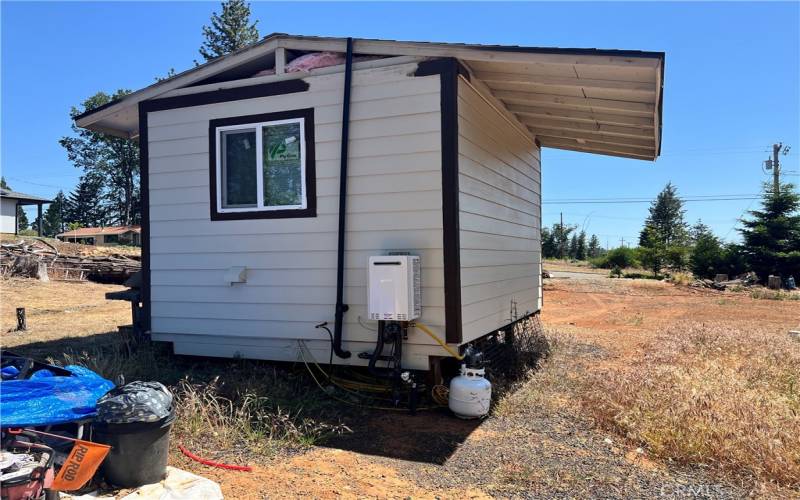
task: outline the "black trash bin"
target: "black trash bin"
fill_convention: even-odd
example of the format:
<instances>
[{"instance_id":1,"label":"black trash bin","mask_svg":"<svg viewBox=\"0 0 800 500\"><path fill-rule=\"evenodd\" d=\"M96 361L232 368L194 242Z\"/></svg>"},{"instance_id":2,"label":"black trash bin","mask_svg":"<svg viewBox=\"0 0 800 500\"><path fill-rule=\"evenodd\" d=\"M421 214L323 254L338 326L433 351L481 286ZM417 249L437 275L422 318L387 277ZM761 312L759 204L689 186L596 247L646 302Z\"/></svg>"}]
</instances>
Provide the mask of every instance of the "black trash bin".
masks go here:
<instances>
[{"instance_id":1,"label":"black trash bin","mask_svg":"<svg viewBox=\"0 0 800 500\"><path fill-rule=\"evenodd\" d=\"M138 422L117 424L101 422L93 424L94 440L99 443L106 444L112 447L102 466L102 472L107 482L117 487L132 488L159 482L165 478L169 447L169 433L175 417L173 412L167 417L157 422Z\"/></svg>"},{"instance_id":2,"label":"black trash bin","mask_svg":"<svg viewBox=\"0 0 800 500\"><path fill-rule=\"evenodd\" d=\"M102 472L107 482L117 487L132 488L159 482L165 478L169 446L169 433L175 418L172 395L162 384L151 382L134 382L112 390L98 401L98 418L93 424L93 437L95 441L112 447L102 466Z\"/></svg>"}]
</instances>

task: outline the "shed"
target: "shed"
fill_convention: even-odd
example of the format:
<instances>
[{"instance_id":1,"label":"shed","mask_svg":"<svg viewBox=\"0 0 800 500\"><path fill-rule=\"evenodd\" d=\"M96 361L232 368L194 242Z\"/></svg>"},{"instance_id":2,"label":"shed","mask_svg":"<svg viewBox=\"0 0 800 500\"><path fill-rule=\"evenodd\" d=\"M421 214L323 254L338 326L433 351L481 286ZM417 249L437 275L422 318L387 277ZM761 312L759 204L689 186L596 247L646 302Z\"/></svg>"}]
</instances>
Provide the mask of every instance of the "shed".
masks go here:
<instances>
[{"instance_id":1,"label":"shed","mask_svg":"<svg viewBox=\"0 0 800 500\"><path fill-rule=\"evenodd\" d=\"M367 319L367 266L370 256L404 252L422 257L422 321L456 349L539 311L542 306L540 234L541 222L540 148L547 147L655 161L660 151L664 53L658 52L429 43L299 36L274 34L253 45L154 84L76 118L77 126L139 140L142 172L143 326L155 341L171 342L177 354L297 361L301 340L319 361L334 351L337 364L366 364L358 354L374 350L377 335ZM427 370L445 351L418 328L410 328L403 352L404 367ZM336 326L332 340L314 326L327 321Z\"/></svg>"},{"instance_id":2,"label":"shed","mask_svg":"<svg viewBox=\"0 0 800 500\"><path fill-rule=\"evenodd\" d=\"M5 188L0 188L0 233L11 234L17 234L19 226L17 218L18 212L18 207L28 205L37 205L37 210L38 221L37 234L42 237L42 205L52 203L52 200L37 196L18 192Z\"/></svg>"}]
</instances>

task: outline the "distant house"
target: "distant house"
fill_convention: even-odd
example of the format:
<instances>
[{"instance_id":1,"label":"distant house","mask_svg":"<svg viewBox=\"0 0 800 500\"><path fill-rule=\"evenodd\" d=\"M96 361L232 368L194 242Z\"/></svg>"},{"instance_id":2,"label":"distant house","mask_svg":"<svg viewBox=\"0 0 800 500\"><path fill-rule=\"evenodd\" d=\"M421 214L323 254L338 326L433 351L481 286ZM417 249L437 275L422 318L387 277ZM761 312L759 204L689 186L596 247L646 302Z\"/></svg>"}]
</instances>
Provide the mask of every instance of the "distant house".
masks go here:
<instances>
[{"instance_id":1,"label":"distant house","mask_svg":"<svg viewBox=\"0 0 800 500\"><path fill-rule=\"evenodd\" d=\"M102 246L125 245L136 246L140 246L140 235L141 231L140 226L108 226L110 227L88 228L81 228L65 232L57 235L57 238L63 241Z\"/></svg>"},{"instance_id":2,"label":"distant house","mask_svg":"<svg viewBox=\"0 0 800 500\"><path fill-rule=\"evenodd\" d=\"M18 228L17 216L18 212L17 207L27 205L37 205L38 209L38 218L39 222L38 231L39 236L43 235L41 223L42 219L42 205L51 203L52 200L36 196L13 191L6 188L0 188L0 233L17 234Z\"/></svg>"}]
</instances>

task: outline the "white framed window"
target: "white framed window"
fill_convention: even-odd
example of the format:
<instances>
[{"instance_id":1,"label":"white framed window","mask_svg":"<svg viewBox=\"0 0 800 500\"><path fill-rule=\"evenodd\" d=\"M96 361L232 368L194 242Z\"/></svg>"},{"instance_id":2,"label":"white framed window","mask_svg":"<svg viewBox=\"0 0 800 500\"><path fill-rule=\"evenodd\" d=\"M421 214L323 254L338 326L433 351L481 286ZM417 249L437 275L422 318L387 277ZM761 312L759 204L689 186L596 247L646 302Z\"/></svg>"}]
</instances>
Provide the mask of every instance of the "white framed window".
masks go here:
<instances>
[{"instance_id":1,"label":"white framed window","mask_svg":"<svg viewBox=\"0 0 800 500\"><path fill-rule=\"evenodd\" d=\"M313 167L313 109L300 110L229 118L210 121L212 159L212 219L303 217L312 217L316 215Z\"/></svg>"}]
</instances>

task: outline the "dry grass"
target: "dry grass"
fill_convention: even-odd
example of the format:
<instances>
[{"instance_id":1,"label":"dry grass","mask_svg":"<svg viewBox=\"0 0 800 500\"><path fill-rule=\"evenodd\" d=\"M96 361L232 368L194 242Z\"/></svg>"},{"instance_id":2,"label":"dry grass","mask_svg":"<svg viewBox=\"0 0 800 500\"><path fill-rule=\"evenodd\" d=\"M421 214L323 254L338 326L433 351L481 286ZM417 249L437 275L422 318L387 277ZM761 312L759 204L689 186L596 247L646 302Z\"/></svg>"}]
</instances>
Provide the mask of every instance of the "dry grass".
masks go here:
<instances>
[{"instance_id":1,"label":"dry grass","mask_svg":"<svg viewBox=\"0 0 800 500\"><path fill-rule=\"evenodd\" d=\"M656 456L688 464L703 464L722 472L776 484L788 488L800 488L800 344L770 330L745 329L739 330L696 323L684 323L658 333L646 348L646 355L638 362L578 372L580 396L586 410L592 414L601 426L614 429L631 439L644 445Z\"/></svg>"},{"instance_id":2,"label":"dry grass","mask_svg":"<svg viewBox=\"0 0 800 500\"><path fill-rule=\"evenodd\" d=\"M796 291L773 290L766 288L761 288L761 287L750 291L750 297L756 299L779 300L800 300L800 292Z\"/></svg>"},{"instance_id":3,"label":"dry grass","mask_svg":"<svg viewBox=\"0 0 800 500\"><path fill-rule=\"evenodd\" d=\"M243 360L215 360L175 357L164 344L138 343L126 335L114 334L114 340L99 347L79 350L67 348L63 354L49 360L61 364L81 364L114 381L157 380L168 385L175 395L177 418L173 428L173 439L199 454L215 459L239 463L264 460L274 456L278 451L305 448L328 436L350 431L335 418L335 412L327 399L320 399L318 392L309 390L309 382L304 373L291 367Z\"/></svg>"},{"instance_id":4,"label":"dry grass","mask_svg":"<svg viewBox=\"0 0 800 500\"><path fill-rule=\"evenodd\" d=\"M0 278L0 332L3 348L9 348L34 341L42 341L67 337L84 336L103 333L113 329L118 325L129 324L131 320L130 304L122 301L109 301L105 299L105 292L125 289L121 286L100 284L88 282L78 283L53 281L44 283L34 279L20 278ZM16 325L16 307L26 307L28 331L24 332L12 332Z\"/></svg>"},{"instance_id":5,"label":"dry grass","mask_svg":"<svg viewBox=\"0 0 800 500\"><path fill-rule=\"evenodd\" d=\"M686 286L693 282L695 278L691 273L683 272L674 272L669 277L669 281L674 284Z\"/></svg>"},{"instance_id":6,"label":"dry grass","mask_svg":"<svg viewBox=\"0 0 800 500\"><path fill-rule=\"evenodd\" d=\"M493 409L493 414L502 417L507 417L528 413L532 407L548 407L554 410L563 407L566 402L562 395L573 392L576 386L574 377L570 374L573 360L580 354L581 348L573 336L551 329L546 329L545 334L548 344L548 354L546 359L542 362L541 369L529 371L527 375L521 380L515 391L508 391L501 394ZM567 404L575 409L579 408L571 403Z\"/></svg>"}]
</instances>

